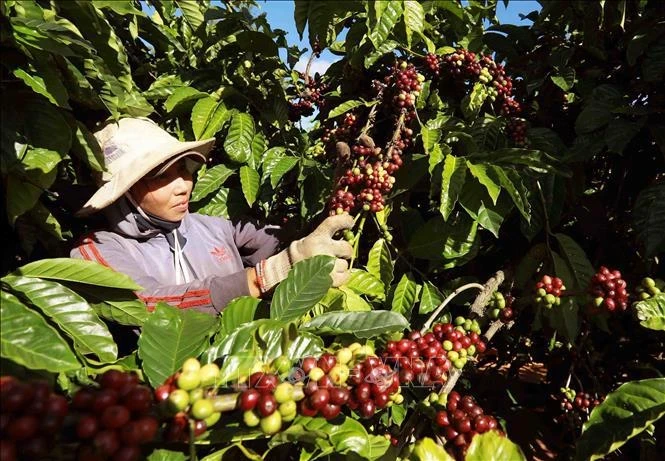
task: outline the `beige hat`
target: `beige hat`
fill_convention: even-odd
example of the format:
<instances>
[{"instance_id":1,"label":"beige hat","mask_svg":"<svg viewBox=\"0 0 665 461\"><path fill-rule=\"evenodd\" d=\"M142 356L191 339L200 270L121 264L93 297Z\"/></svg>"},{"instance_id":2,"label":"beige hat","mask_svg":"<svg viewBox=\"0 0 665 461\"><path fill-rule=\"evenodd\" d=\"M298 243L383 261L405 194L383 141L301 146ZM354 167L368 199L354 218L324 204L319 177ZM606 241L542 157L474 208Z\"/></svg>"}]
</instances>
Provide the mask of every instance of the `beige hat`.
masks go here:
<instances>
[{"instance_id":1,"label":"beige hat","mask_svg":"<svg viewBox=\"0 0 665 461\"><path fill-rule=\"evenodd\" d=\"M103 152L106 170L102 176L102 185L76 215L83 216L99 211L117 200L142 178L164 163L157 173L157 175L184 156L194 156L204 164L214 143L214 138L198 141L182 142L172 136L151 120L143 118L124 118L115 123L111 123L94 134Z\"/></svg>"}]
</instances>

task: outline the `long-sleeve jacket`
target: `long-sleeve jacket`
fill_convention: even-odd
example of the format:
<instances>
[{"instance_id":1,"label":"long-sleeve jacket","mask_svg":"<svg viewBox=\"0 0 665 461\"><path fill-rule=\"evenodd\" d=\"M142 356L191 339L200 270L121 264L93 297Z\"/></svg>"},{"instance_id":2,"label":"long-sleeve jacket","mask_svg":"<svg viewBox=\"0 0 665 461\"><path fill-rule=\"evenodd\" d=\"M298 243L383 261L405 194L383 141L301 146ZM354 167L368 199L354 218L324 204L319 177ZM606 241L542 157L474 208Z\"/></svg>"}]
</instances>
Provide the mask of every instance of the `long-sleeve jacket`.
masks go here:
<instances>
[{"instance_id":1,"label":"long-sleeve jacket","mask_svg":"<svg viewBox=\"0 0 665 461\"><path fill-rule=\"evenodd\" d=\"M250 293L244 268L253 265L277 252L279 241L273 234L274 228L260 228L250 223L234 223L226 219L193 213L186 214L177 230L186 240L182 249L193 274L193 281L176 285L176 274L173 251L164 233L154 229L141 231L128 205L122 199L106 213L111 223L111 231L99 231L84 237L71 252L71 257L96 261L130 277L144 289L137 294L151 311L158 302L163 301L180 308L192 308L212 314L220 312L230 300Z\"/></svg>"}]
</instances>

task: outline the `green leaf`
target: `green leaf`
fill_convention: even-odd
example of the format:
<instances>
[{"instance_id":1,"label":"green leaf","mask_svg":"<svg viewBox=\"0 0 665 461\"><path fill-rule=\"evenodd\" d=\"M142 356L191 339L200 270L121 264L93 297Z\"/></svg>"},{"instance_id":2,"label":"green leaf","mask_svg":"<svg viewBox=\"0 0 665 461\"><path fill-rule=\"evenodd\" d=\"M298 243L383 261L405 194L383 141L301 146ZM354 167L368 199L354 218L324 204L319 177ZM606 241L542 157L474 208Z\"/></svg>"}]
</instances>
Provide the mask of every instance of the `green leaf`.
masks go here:
<instances>
[{"instance_id":1,"label":"green leaf","mask_svg":"<svg viewBox=\"0 0 665 461\"><path fill-rule=\"evenodd\" d=\"M457 202L460 193L464 184L467 168L464 160L450 154L445 157L442 175L440 200L441 200L439 209L444 219L447 220L454 207Z\"/></svg>"},{"instance_id":2,"label":"green leaf","mask_svg":"<svg viewBox=\"0 0 665 461\"><path fill-rule=\"evenodd\" d=\"M526 460L526 458L519 446L511 441L504 435L499 434L497 431L488 431L488 432L474 436L465 457L465 461L498 461L509 460L513 461Z\"/></svg>"},{"instance_id":3,"label":"green leaf","mask_svg":"<svg viewBox=\"0 0 665 461\"><path fill-rule=\"evenodd\" d=\"M561 251L572 271L572 275L576 284L576 287L580 290L585 290L588 288L591 278L596 272L583 249L570 237L564 234L556 233L554 235L559 243ZM573 280L566 280L564 284L570 284Z\"/></svg>"},{"instance_id":4,"label":"green leaf","mask_svg":"<svg viewBox=\"0 0 665 461\"><path fill-rule=\"evenodd\" d=\"M198 0L175 0L175 3L180 11L181 11L186 23L188 24L193 31L197 31L205 21L204 15L200 8Z\"/></svg>"},{"instance_id":5,"label":"green leaf","mask_svg":"<svg viewBox=\"0 0 665 461\"><path fill-rule=\"evenodd\" d=\"M252 352L244 352L226 356L220 370L219 379L219 384L225 384L231 382L238 382L250 375L252 370L260 359Z\"/></svg>"},{"instance_id":6,"label":"green leaf","mask_svg":"<svg viewBox=\"0 0 665 461\"><path fill-rule=\"evenodd\" d=\"M220 190L220 188L229 177L234 174L234 171L222 164L213 166L211 169L206 169L204 174L198 177L191 198L191 202L196 202L201 200L211 194Z\"/></svg>"},{"instance_id":7,"label":"green leaf","mask_svg":"<svg viewBox=\"0 0 665 461\"><path fill-rule=\"evenodd\" d=\"M74 136L71 149L71 153L79 157L92 170L98 172L103 172L103 154L97 141L89 130L79 121L77 121L74 131Z\"/></svg>"},{"instance_id":8,"label":"green leaf","mask_svg":"<svg viewBox=\"0 0 665 461\"><path fill-rule=\"evenodd\" d=\"M477 222L473 220L465 213L461 213L455 220L444 221L440 215L428 221L416 230L409 241L408 250L414 257L429 260L439 261L443 259L454 260L462 257L470 252L476 239L477 231Z\"/></svg>"},{"instance_id":9,"label":"green leaf","mask_svg":"<svg viewBox=\"0 0 665 461\"><path fill-rule=\"evenodd\" d=\"M433 128L429 128L426 126L422 126L420 132L424 149L427 154L431 155L434 148L438 146L442 133L440 129ZM432 163L430 160L430 174L432 169L431 164Z\"/></svg>"},{"instance_id":10,"label":"green leaf","mask_svg":"<svg viewBox=\"0 0 665 461\"><path fill-rule=\"evenodd\" d=\"M214 316L192 310L179 310L164 303L159 303L154 312L144 324L138 342L138 352L142 362L142 367L152 387L156 387L162 384L167 378L178 370L187 358L199 356L207 344L217 320Z\"/></svg>"},{"instance_id":11,"label":"green leaf","mask_svg":"<svg viewBox=\"0 0 665 461\"><path fill-rule=\"evenodd\" d=\"M275 189L279 183L282 177L287 173L299 163L300 159L296 157L285 156L278 159L272 166L270 173L270 178L271 186Z\"/></svg>"},{"instance_id":12,"label":"green leaf","mask_svg":"<svg viewBox=\"0 0 665 461\"><path fill-rule=\"evenodd\" d=\"M105 323L100 320L90 305L82 298L71 290L56 282L30 277L24 277L6 276L2 281L8 284L13 292L22 294L33 305L41 310L45 315L49 317L74 341L75 348L83 355L94 354L102 361L111 362L117 359L118 349Z\"/></svg>"},{"instance_id":13,"label":"green leaf","mask_svg":"<svg viewBox=\"0 0 665 461\"><path fill-rule=\"evenodd\" d=\"M588 421L584 424L582 434L576 444L576 460L593 460L601 458L619 448L626 442L639 434L656 421L665 415L665 378L654 378L625 383L616 390L607 395L606 399L592 411Z\"/></svg>"},{"instance_id":14,"label":"green leaf","mask_svg":"<svg viewBox=\"0 0 665 461\"><path fill-rule=\"evenodd\" d=\"M70 109L68 102L69 97L66 89L51 67L47 65L38 65L39 61L33 61L38 68L34 75L29 73L23 69L18 68L13 71L13 75L21 80L35 92L44 96L53 104L66 109Z\"/></svg>"},{"instance_id":15,"label":"green leaf","mask_svg":"<svg viewBox=\"0 0 665 461\"><path fill-rule=\"evenodd\" d=\"M592 132L607 125L612 118L612 109L615 107L614 103L606 101L591 101L582 111L578 116L575 122L575 129L578 134L583 134Z\"/></svg>"},{"instance_id":16,"label":"green leaf","mask_svg":"<svg viewBox=\"0 0 665 461\"><path fill-rule=\"evenodd\" d=\"M404 21L406 26L407 42L410 47L411 39L413 33L421 34L424 32L425 20L425 13L423 8L419 1L413 0L404 0Z\"/></svg>"},{"instance_id":17,"label":"green leaf","mask_svg":"<svg viewBox=\"0 0 665 461\"><path fill-rule=\"evenodd\" d=\"M302 40L305 27L307 23L309 12L310 0L295 0L294 17L295 22L297 31L301 40Z\"/></svg>"},{"instance_id":18,"label":"green leaf","mask_svg":"<svg viewBox=\"0 0 665 461\"><path fill-rule=\"evenodd\" d=\"M443 294L440 292L436 286L429 282L425 282L423 285L421 297L420 296L419 314L424 315L432 312L443 302L444 298Z\"/></svg>"},{"instance_id":19,"label":"green leaf","mask_svg":"<svg viewBox=\"0 0 665 461\"><path fill-rule=\"evenodd\" d=\"M393 40L386 40L373 52L367 55L364 62L366 68L370 67L379 59L384 55L392 51L396 48L400 46L398 42ZM376 4L381 3L380 1Z\"/></svg>"},{"instance_id":20,"label":"green leaf","mask_svg":"<svg viewBox=\"0 0 665 461\"><path fill-rule=\"evenodd\" d=\"M246 200L250 207L251 207L256 200L258 194L260 177L257 171L248 165L243 165L240 169L239 173L242 190Z\"/></svg>"},{"instance_id":21,"label":"green leaf","mask_svg":"<svg viewBox=\"0 0 665 461\"><path fill-rule=\"evenodd\" d=\"M636 241L642 245L644 249L644 254L646 258L651 258L661 253L665 252L665 182L661 182L645 188L644 188L637 197L633 211L633 217L635 229L635 235Z\"/></svg>"},{"instance_id":22,"label":"green leaf","mask_svg":"<svg viewBox=\"0 0 665 461\"><path fill-rule=\"evenodd\" d=\"M98 316L115 322L122 325L135 326L142 326L149 316L145 303L136 298L135 294L129 290L123 290L90 285L78 284L74 284L74 290L86 298L88 302L95 310Z\"/></svg>"},{"instance_id":23,"label":"green leaf","mask_svg":"<svg viewBox=\"0 0 665 461\"><path fill-rule=\"evenodd\" d=\"M313 1L309 1L308 24L308 37L311 47L318 40L321 45L325 47L328 44L329 32L331 32L329 28L334 17L333 10L335 6L327 2Z\"/></svg>"},{"instance_id":24,"label":"green leaf","mask_svg":"<svg viewBox=\"0 0 665 461\"><path fill-rule=\"evenodd\" d=\"M221 320L221 329L220 334L228 334L240 326L250 322L254 319L255 312L260 302L259 299L249 296L242 296L231 301L223 310Z\"/></svg>"},{"instance_id":25,"label":"green leaf","mask_svg":"<svg viewBox=\"0 0 665 461\"><path fill-rule=\"evenodd\" d=\"M263 55L267 57L274 57L278 56L278 49L277 45L273 39L265 33L256 31L247 30L237 34L237 43L241 50Z\"/></svg>"},{"instance_id":26,"label":"green leaf","mask_svg":"<svg viewBox=\"0 0 665 461\"><path fill-rule=\"evenodd\" d=\"M250 356L254 356L258 353L256 344L255 333L260 325L274 325L278 327L282 325L279 321L264 319L260 319L241 325L228 334L220 331L215 337L213 343L204 353L202 359L207 362L211 362L227 355L236 355L240 356L243 354Z\"/></svg>"},{"instance_id":27,"label":"green leaf","mask_svg":"<svg viewBox=\"0 0 665 461\"><path fill-rule=\"evenodd\" d=\"M394 277L394 265L387 242L382 237L374 243L368 254L368 260L366 268L369 273L383 282L384 287L389 287Z\"/></svg>"},{"instance_id":28,"label":"green leaf","mask_svg":"<svg viewBox=\"0 0 665 461\"><path fill-rule=\"evenodd\" d=\"M295 264L286 279L278 285L273 296L270 314L271 319L277 319L283 322L287 322L298 319L308 311L325 296L332 283L331 273L333 269L335 260L333 257L321 255L306 259Z\"/></svg>"},{"instance_id":29,"label":"green leaf","mask_svg":"<svg viewBox=\"0 0 665 461\"><path fill-rule=\"evenodd\" d=\"M496 183L491 169L488 165L482 164L474 164L470 162L467 162L467 166L470 172L486 189L493 203L496 205L501 189L500 185Z\"/></svg>"},{"instance_id":30,"label":"green leaf","mask_svg":"<svg viewBox=\"0 0 665 461\"><path fill-rule=\"evenodd\" d=\"M531 212L531 207L528 201L528 194L520 176L514 169L504 169L498 166L493 165L491 168L496 177L497 177L502 188L506 190L522 215L527 222L530 222Z\"/></svg>"},{"instance_id":31,"label":"green leaf","mask_svg":"<svg viewBox=\"0 0 665 461\"><path fill-rule=\"evenodd\" d=\"M143 288L135 283L129 276L115 271L96 262L69 258L55 258L39 260L21 267L10 275L19 275L64 281L75 282L112 288L117 288L135 291L141 291Z\"/></svg>"},{"instance_id":32,"label":"green leaf","mask_svg":"<svg viewBox=\"0 0 665 461\"><path fill-rule=\"evenodd\" d=\"M179 451L175 451L164 449L156 449L148 456L147 461L186 461L187 457L183 453Z\"/></svg>"},{"instance_id":33,"label":"green leaf","mask_svg":"<svg viewBox=\"0 0 665 461\"><path fill-rule=\"evenodd\" d=\"M358 338L371 338L386 333L397 331L401 331L409 327L409 323L405 317L397 312L385 311L370 311L368 312L330 312L317 316L302 326L303 330L312 332L318 335L327 335L352 334Z\"/></svg>"},{"instance_id":34,"label":"green leaf","mask_svg":"<svg viewBox=\"0 0 665 461\"><path fill-rule=\"evenodd\" d=\"M570 90L574 84L576 75L575 69L571 67L567 67L559 71L558 75L551 75L550 77L553 83L566 92Z\"/></svg>"},{"instance_id":35,"label":"green leaf","mask_svg":"<svg viewBox=\"0 0 665 461\"><path fill-rule=\"evenodd\" d=\"M364 106L365 102L361 100L349 100L339 105L330 111L328 116L328 120L338 116L343 114L357 107Z\"/></svg>"},{"instance_id":36,"label":"green leaf","mask_svg":"<svg viewBox=\"0 0 665 461\"><path fill-rule=\"evenodd\" d=\"M262 161L262 180L264 181L269 178L273 170L278 163L280 159L285 156L285 148L281 146L277 146L269 149L264 153Z\"/></svg>"},{"instance_id":37,"label":"green leaf","mask_svg":"<svg viewBox=\"0 0 665 461\"><path fill-rule=\"evenodd\" d=\"M373 298L381 299L385 299L385 287L382 281L374 275L368 272L358 269L351 270L351 275L345 286L360 295L366 295Z\"/></svg>"},{"instance_id":38,"label":"green leaf","mask_svg":"<svg viewBox=\"0 0 665 461\"><path fill-rule=\"evenodd\" d=\"M108 8L112 10L116 13L122 15L132 14L133 15L139 15L143 16L145 14L140 10L136 9L133 4L133 1L129 0L93 0L92 2L95 7L100 9L104 8Z\"/></svg>"},{"instance_id":39,"label":"green leaf","mask_svg":"<svg viewBox=\"0 0 665 461\"><path fill-rule=\"evenodd\" d=\"M209 96L200 99L196 102L192 110L191 117L193 132L196 140L212 138L215 134L221 130L226 121L230 119L234 111L227 110L222 100L218 101Z\"/></svg>"},{"instance_id":40,"label":"green leaf","mask_svg":"<svg viewBox=\"0 0 665 461\"><path fill-rule=\"evenodd\" d=\"M640 320L640 324L646 328L659 331L665 331L665 293L659 293L654 296L646 300L641 301L634 304L634 308L638 319Z\"/></svg>"},{"instance_id":41,"label":"green leaf","mask_svg":"<svg viewBox=\"0 0 665 461\"><path fill-rule=\"evenodd\" d=\"M2 327L0 331L0 355L29 369L44 370L54 373L66 372L80 368L81 366L67 344L54 328L49 325L41 315L25 306L18 298L2 289L0 293L0 317L2 321Z\"/></svg>"},{"instance_id":42,"label":"green leaf","mask_svg":"<svg viewBox=\"0 0 665 461\"><path fill-rule=\"evenodd\" d=\"M419 286L413 279L412 274L407 273L402 276L395 289L392 301L391 311L399 313L403 315L407 318L410 318L411 312L418 298Z\"/></svg>"},{"instance_id":43,"label":"green leaf","mask_svg":"<svg viewBox=\"0 0 665 461\"><path fill-rule=\"evenodd\" d=\"M238 163L247 163L250 159L252 155L252 141L255 134L255 128L254 121L251 115L244 113L239 113L233 116L227 136L224 143L224 149L231 160Z\"/></svg>"},{"instance_id":44,"label":"green leaf","mask_svg":"<svg viewBox=\"0 0 665 461\"><path fill-rule=\"evenodd\" d=\"M173 112L182 105L189 102L208 97L207 94L191 87L181 87L176 89L167 99L164 104L167 113L171 113Z\"/></svg>"},{"instance_id":45,"label":"green leaf","mask_svg":"<svg viewBox=\"0 0 665 461\"><path fill-rule=\"evenodd\" d=\"M373 460L381 458L389 447L389 442L385 437L370 435L360 422L345 416L343 423L329 422L320 417L312 418L298 415L289 427L271 438L269 446L273 447L284 443L301 442L305 445L314 444L324 453L335 453L355 458L360 457L364 459Z\"/></svg>"},{"instance_id":46,"label":"green leaf","mask_svg":"<svg viewBox=\"0 0 665 461\"><path fill-rule=\"evenodd\" d=\"M35 148L40 148L55 152L60 156L69 151L72 143L72 131L62 112L54 106L44 101L31 103L24 109L25 119L25 131L30 145Z\"/></svg>"},{"instance_id":47,"label":"green leaf","mask_svg":"<svg viewBox=\"0 0 665 461\"><path fill-rule=\"evenodd\" d=\"M646 117L640 120L635 122L627 120L624 118L617 118L610 121L605 132L605 138L607 145L609 151L622 154L630 141L640 132L646 121Z\"/></svg>"},{"instance_id":48,"label":"green leaf","mask_svg":"<svg viewBox=\"0 0 665 461\"><path fill-rule=\"evenodd\" d=\"M263 155L267 148L267 142L263 133L259 132L253 137L252 144L252 158L249 164L252 167L257 170L261 164L261 160Z\"/></svg>"},{"instance_id":49,"label":"green leaf","mask_svg":"<svg viewBox=\"0 0 665 461\"><path fill-rule=\"evenodd\" d=\"M665 39L661 35L660 39L648 49L644 60L642 64L642 71L645 81L650 82L658 82L664 79L665 73Z\"/></svg>"},{"instance_id":50,"label":"green leaf","mask_svg":"<svg viewBox=\"0 0 665 461\"><path fill-rule=\"evenodd\" d=\"M403 2L400 0L388 0L390 1L380 3L384 3L382 12L380 16L377 16L377 22L375 26L368 35L375 48L379 48L386 40L395 26L399 21L403 12Z\"/></svg>"},{"instance_id":51,"label":"green leaf","mask_svg":"<svg viewBox=\"0 0 665 461\"><path fill-rule=\"evenodd\" d=\"M424 437L418 440L417 440L408 459L410 461L453 461L454 459L442 446L438 444L432 439L428 437Z\"/></svg>"},{"instance_id":52,"label":"green leaf","mask_svg":"<svg viewBox=\"0 0 665 461\"><path fill-rule=\"evenodd\" d=\"M372 311L372 306L356 292L344 286L340 286L339 291L343 294L342 301L342 307L343 311L356 312Z\"/></svg>"},{"instance_id":53,"label":"green leaf","mask_svg":"<svg viewBox=\"0 0 665 461\"><path fill-rule=\"evenodd\" d=\"M475 118L478 114L488 95L487 87L481 83L476 83L473 87L472 91L462 99L461 105L462 113L466 119L470 119Z\"/></svg>"}]
</instances>

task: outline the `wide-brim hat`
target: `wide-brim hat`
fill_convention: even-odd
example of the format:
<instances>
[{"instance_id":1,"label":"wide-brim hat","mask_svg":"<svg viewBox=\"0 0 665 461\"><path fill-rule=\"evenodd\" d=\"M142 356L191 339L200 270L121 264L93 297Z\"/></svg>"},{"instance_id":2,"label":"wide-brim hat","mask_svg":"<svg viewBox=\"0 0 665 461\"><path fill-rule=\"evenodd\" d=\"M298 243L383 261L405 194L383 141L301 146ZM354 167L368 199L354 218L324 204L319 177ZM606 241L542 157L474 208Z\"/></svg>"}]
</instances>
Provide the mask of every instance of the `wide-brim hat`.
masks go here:
<instances>
[{"instance_id":1,"label":"wide-brim hat","mask_svg":"<svg viewBox=\"0 0 665 461\"><path fill-rule=\"evenodd\" d=\"M190 156L204 164L214 144L214 138L197 141L183 142L168 133L151 120L143 118L124 118L115 123L110 124L94 134L103 152L106 171L102 175L102 184L96 192L76 214L80 216L92 214L110 205L123 195L135 184L149 173L161 165L160 172L182 157Z\"/></svg>"}]
</instances>

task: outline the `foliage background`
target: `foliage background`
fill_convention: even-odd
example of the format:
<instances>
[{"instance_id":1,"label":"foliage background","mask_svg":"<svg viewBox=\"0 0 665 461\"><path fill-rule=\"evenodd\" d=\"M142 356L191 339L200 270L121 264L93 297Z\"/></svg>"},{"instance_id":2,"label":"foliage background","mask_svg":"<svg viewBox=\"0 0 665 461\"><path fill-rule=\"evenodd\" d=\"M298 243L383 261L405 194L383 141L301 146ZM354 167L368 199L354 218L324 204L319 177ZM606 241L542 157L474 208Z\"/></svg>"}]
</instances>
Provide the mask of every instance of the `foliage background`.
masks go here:
<instances>
[{"instance_id":1,"label":"foliage background","mask_svg":"<svg viewBox=\"0 0 665 461\"><path fill-rule=\"evenodd\" d=\"M213 359L248 348L260 327L274 348L259 348L264 360L274 356L291 320L301 333L292 354L319 351L326 344L316 334L348 334L350 315L361 316L371 337L381 344L383 333L419 326L447 294L469 280L485 280L500 267L510 273L510 290L522 298L520 323L498 343L502 359L515 366L525 359L550 361L549 381L556 389L569 363L567 344L583 349L593 343L605 371L599 384L588 371L582 377L605 394L627 378L662 376L662 336L625 318L588 317L583 292L598 264L620 267L632 286L647 274L657 275L665 244L664 128L665 14L661 2L641 0L544 2L528 27L497 23L496 2L374 1L325 2L295 1L295 28L339 57L322 78L330 90L313 126L305 131L289 117L289 102L303 91L303 78L292 68L304 54L245 2L149 1L150 13L133 1L52 2L8 0L1 4L0 43L2 50L2 124L1 155L3 234L3 356L23 366L58 373L64 389L113 363L143 369L152 385L174 370L153 367L167 356L176 364L185 352ZM325 214L336 165L321 138L325 127L333 127L352 108L362 118L374 104L366 86L399 56L419 62L426 53L449 54L456 46L490 54L507 65L528 126L528 147L515 145L506 128L510 120L489 103L483 86L456 86L430 77L417 105L419 117L413 125L415 142L390 198L390 207L356 229L356 273L347 287L331 291L322 278L312 299L299 298L299 286L331 263L320 259L301 269L271 305L271 312L292 312L280 321L253 305L254 317L231 320L233 312L247 312L249 299L229 307L219 324L192 313L176 313L166 308L148 316L131 292L137 286L122 276L63 258L79 236L104 224L101 215L85 220L71 218L90 195L103 168L99 148L90 134L99 122L124 116L149 116L182 139L218 138L211 163L200 173L192 199L196 212L229 217L248 216L283 225L291 236L300 235ZM558 311L542 311L529 306L530 287L538 272L562 276L574 295ZM145 327L138 351L119 356L110 331L118 325ZM175 333L198 331L187 343L150 348L148 340L160 324L173 324ZM372 133L383 146L392 127L385 119ZM42 342L20 339L28 325L41 334ZM662 298L645 311L658 318L664 309ZM82 324L70 322L74 312L82 312ZM46 349L50 360L33 360ZM466 300L460 297L455 308L463 308ZM501 408L519 415L519 407ZM615 338L630 338L629 346Z\"/></svg>"}]
</instances>

